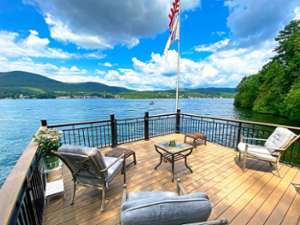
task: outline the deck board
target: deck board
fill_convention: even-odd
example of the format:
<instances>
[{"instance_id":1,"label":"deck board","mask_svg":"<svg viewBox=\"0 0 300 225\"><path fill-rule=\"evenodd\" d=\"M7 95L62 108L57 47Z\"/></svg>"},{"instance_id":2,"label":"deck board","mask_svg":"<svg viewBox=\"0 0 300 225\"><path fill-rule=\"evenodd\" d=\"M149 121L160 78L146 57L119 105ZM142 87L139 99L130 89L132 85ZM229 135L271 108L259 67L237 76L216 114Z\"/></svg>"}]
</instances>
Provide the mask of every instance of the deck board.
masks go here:
<instances>
[{"instance_id":1,"label":"deck board","mask_svg":"<svg viewBox=\"0 0 300 225\"><path fill-rule=\"evenodd\" d=\"M188 163L194 171L191 175L182 162L178 161L175 166L176 177L181 178L183 184L189 193L199 191L206 192L214 205L213 211L210 218L227 218L233 224L282 224L295 225L300 223L300 192L293 183L300 184L300 170L282 164L280 169L281 178L271 172L271 167L266 163L253 160L248 162L246 172L242 172L238 162L236 153L234 150L215 144L209 143L205 145L200 145L188 159ZM119 210L122 194L122 176L116 178L112 184L107 197L105 212L100 212L100 193L92 188L78 187L74 206L70 205L73 187L70 173L65 167L64 172L65 193L63 197L50 200L45 212L44 221L45 225L93 224L112 225L119 223ZM171 182L170 164L164 163L156 170L153 169L160 159L155 151L153 145L163 140L175 139L179 141L183 141L183 136L179 134L175 134L154 138L148 141L140 141L126 144L122 146L135 150L138 164L129 168L127 175L128 191L176 191L176 185Z\"/></svg>"}]
</instances>

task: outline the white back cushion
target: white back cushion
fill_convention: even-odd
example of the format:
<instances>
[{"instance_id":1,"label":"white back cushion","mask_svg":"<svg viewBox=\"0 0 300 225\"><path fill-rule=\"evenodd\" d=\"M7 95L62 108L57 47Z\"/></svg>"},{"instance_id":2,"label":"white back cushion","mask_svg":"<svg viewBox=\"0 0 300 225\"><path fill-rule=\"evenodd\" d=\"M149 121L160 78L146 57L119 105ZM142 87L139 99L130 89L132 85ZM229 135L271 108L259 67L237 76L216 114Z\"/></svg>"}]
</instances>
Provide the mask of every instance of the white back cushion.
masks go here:
<instances>
[{"instance_id":1,"label":"white back cushion","mask_svg":"<svg viewBox=\"0 0 300 225\"><path fill-rule=\"evenodd\" d=\"M290 130L285 128L277 127L265 143L265 146L271 153L276 150L279 149L285 148L294 137L295 139L296 134L295 134L291 131Z\"/></svg>"}]
</instances>

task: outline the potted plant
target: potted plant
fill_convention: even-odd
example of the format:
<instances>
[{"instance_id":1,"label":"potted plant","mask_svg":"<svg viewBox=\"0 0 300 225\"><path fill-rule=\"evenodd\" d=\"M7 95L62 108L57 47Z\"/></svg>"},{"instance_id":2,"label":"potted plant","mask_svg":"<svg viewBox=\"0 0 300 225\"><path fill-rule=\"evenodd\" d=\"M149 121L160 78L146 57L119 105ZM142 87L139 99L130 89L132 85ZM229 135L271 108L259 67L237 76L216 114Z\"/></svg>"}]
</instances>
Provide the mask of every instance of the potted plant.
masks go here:
<instances>
[{"instance_id":1,"label":"potted plant","mask_svg":"<svg viewBox=\"0 0 300 225\"><path fill-rule=\"evenodd\" d=\"M44 159L45 166L48 171L56 168L61 165L60 164L60 159L53 155L51 155L52 150L53 151L57 151L61 144L60 145L60 140L61 134L58 130L54 129L50 129L46 128L47 129L42 129L34 136L34 140L39 146L39 148L42 152Z\"/></svg>"}]
</instances>

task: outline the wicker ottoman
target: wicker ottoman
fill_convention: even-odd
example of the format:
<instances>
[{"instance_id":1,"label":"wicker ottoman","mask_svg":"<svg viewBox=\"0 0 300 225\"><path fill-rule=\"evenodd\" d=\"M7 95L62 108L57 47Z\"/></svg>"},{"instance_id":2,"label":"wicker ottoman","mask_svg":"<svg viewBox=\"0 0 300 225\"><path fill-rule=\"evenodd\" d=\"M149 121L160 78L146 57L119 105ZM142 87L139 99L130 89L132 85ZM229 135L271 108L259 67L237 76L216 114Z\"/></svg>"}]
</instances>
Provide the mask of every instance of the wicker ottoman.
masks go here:
<instances>
[{"instance_id":1,"label":"wicker ottoman","mask_svg":"<svg viewBox=\"0 0 300 225\"><path fill-rule=\"evenodd\" d=\"M134 151L126 148L118 147L116 148L114 148L106 153L105 156L112 157L118 157L122 155L123 154L125 154L125 157L126 159L130 157L131 155L132 157L132 161L128 164L125 166L129 166L133 164L136 165L137 161L136 163L136 156Z\"/></svg>"},{"instance_id":2,"label":"wicker ottoman","mask_svg":"<svg viewBox=\"0 0 300 225\"><path fill-rule=\"evenodd\" d=\"M187 138L189 138L193 139L193 145L195 149L197 145L197 144L199 141L203 141L204 142L204 146L205 144L206 146L207 138L204 134L200 133L187 133L186 135L185 133L184 141L186 144Z\"/></svg>"}]
</instances>

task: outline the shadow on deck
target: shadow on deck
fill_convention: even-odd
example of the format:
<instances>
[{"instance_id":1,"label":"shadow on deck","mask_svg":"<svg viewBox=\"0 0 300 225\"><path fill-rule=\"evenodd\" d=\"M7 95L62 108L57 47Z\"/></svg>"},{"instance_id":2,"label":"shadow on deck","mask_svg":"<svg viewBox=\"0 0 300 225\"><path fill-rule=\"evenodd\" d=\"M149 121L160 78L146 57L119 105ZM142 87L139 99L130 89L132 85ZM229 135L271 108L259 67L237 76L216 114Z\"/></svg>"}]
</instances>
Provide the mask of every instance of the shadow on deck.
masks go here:
<instances>
[{"instance_id":1,"label":"shadow on deck","mask_svg":"<svg viewBox=\"0 0 300 225\"><path fill-rule=\"evenodd\" d=\"M185 167L183 161L176 162L175 169L176 177L181 179L184 186L189 193L198 191L207 193L214 206L210 219L221 218L227 218L233 224L251 224L255 225L264 224L274 225L279 224L300 224L300 193L298 192L300 181L300 170L281 164L280 172L281 178L272 173L268 163L257 161L248 161L247 165L248 169L244 174L239 166L236 151L216 144L209 143L197 147L188 159L188 163L194 171L192 175ZM63 172L65 187L64 197L53 198L49 201L44 218L44 224L106 224L119 224L119 211L122 195L122 176L114 180L107 195L106 208L104 212L99 211L101 202L99 191L95 189L83 187L78 188L74 205L70 205L73 188L70 172L65 167ZM159 160L159 156L154 149L154 144L164 140L176 139L178 141L183 141L183 134L173 134L151 139L147 141L140 141L122 145L135 151L137 156L137 165L129 168L127 174L128 191L176 191L175 183L171 183L171 168L169 163L163 163L157 170L153 169Z\"/></svg>"}]
</instances>

